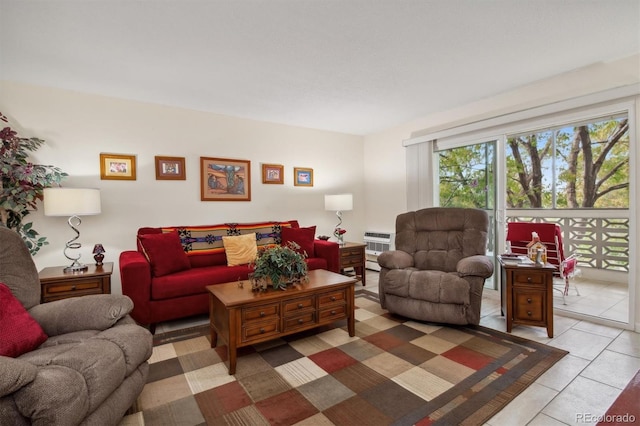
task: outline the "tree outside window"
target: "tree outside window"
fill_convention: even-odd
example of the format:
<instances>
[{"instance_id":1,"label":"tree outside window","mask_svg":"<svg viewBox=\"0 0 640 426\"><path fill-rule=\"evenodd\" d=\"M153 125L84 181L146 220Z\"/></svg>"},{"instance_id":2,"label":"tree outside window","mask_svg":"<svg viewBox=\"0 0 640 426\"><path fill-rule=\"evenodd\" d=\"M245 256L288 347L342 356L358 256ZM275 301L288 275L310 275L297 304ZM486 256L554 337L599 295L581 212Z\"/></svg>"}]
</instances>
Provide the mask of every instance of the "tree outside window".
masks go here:
<instances>
[{"instance_id":1,"label":"tree outside window","mask_svg":"<svg viewBox=\"0 0 640 426\"><path fill-rule=\"evenodd\" d=\"M508 137L507 142L507 207L524 209L543 208L567 208L571 209L586 208L629 208L629 138L628 119L625 115L599 119Z\"/></svg>"}]
</instances>

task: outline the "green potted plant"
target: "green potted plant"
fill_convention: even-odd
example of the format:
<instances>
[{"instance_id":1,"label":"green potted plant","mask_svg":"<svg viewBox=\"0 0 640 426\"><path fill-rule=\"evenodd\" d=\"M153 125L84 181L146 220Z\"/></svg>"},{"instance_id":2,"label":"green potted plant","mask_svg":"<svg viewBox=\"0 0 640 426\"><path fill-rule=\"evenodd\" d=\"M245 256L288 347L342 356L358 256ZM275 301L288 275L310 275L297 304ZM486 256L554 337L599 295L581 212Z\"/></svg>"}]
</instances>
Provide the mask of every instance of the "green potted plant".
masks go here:
<instances>
[{"instance_id":1,"label":"green potted plant","mask_svg":"<svg viewBox=\"0 0 640 426\"><path fill-rule=\"evenodd\" d=\"M307 272L306 253L304 254L299 252L300 246L294 242L289 242L285 245L274 245L263 249L259 249L253 268L251 279L253 290L265 290L270 282L274 289L284 289L291 283L303 281L307 279Z\"/></svg>"},{"instance_id":2,"label":"green potted plant","mask_svg":"<svg viewBox=\"0 0 640 426\"><path fill-rule=\"evenodd\" d=\"M15 131L9 127L4 127L0 132L0 224L14 230L21 235L33 256L44 245L48 244L45 237L40 237L37 231L32 228L32 223L23 223L23 219L32 211L36 210L36 201L42 198L43 189L60 183L60 181L68 175L55 166L34 164L29 161L29 152L36 151L45 141L41 139L19 137ZM7 117L0 113L0 121L8 122Z\"/></svg>"}]
</instances>

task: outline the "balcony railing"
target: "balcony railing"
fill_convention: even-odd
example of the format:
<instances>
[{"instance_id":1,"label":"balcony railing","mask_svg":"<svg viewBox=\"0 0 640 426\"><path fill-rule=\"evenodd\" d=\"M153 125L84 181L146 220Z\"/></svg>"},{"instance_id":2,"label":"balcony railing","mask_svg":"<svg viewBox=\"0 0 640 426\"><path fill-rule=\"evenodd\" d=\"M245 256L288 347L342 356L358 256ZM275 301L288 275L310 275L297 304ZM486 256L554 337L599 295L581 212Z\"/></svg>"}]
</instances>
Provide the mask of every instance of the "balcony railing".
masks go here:
<instances>
[{"instance_id":1,"label":"balcony railing","mask_svg":"<svg viewBox=\"0 0 640 426\"><path fill-rule=\"evenodd\" d=\"M623 210L577 209L573 210L507 210L507 221L544 222L554 223L561 226L563 233L563 240L565 251L578 256L580 266L584 268L590 268L609 271L629 272L629 210Z\"/></svg>"}]
</instances>

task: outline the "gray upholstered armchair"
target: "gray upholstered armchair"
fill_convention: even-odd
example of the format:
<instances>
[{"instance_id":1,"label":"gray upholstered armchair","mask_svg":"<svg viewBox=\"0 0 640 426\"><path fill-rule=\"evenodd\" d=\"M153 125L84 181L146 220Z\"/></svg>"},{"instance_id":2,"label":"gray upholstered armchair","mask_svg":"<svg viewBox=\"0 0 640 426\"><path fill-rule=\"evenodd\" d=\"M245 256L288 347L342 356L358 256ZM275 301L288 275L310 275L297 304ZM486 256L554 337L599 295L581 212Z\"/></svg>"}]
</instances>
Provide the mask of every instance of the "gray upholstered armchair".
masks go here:
<instances>
[{"instance_id":1,"label":"gray upholstered armchair","mask_svg":"<svg viewBox=\"0 0 640 426\"><path fill-rule=\"evenodd\" d=\"M379 279L379 296L382 307L393 313L419 320L441 323L462 324L479 324L481 304L484 281L493 274L493 262L486 254L489 223L488 215L484 210L459 208L429 208L401 214L396 219L395 250L384 252L377 258L381 269Z\"/></svg>"},{"instance_id":2,"label":"gray upholstered armchair","mask_svg":"<svg viewBox=\"0 0 640 426\"><path fill-rule=\"evenodd\" d=\"M0 425L117 425L137 398L145 384L149 369L147 361L152 352L152 337L148 330L137 325L128 315L133 307L132 299L119 295L98 295L78 297L40 304L40 284L36 267L22 238L17 233L0 225Z\"/></svg>"}]
</instances>

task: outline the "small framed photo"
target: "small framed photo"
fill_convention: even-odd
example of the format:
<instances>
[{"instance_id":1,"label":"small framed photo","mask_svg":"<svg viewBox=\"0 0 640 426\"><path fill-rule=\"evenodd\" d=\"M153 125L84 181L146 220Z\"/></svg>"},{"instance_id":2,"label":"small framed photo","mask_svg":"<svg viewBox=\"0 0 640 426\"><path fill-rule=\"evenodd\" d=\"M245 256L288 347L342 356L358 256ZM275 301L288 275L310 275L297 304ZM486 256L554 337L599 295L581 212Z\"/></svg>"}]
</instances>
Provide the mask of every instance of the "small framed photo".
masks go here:
<instances>
[{"instance_id":1,"label":"small framed photo","mask_svg":"<svg viewBox=\"0 0 640 426\"><path fill-rule=\"evenodd\" d=\"M250 176L250 160L244 160L230 159L220 158L200 157L201 163L201 201L251 201L251 196L250 185L251 181Z\"/></svg>"},{"instance_id":2,"label":"small framed photo","mask_svg":"<svg viewBox=\"0 0 640 426\"><path fill-rule=\"evenodd\" d=\"M136 155L101 153L100 153L100 176L102 180L136 180Z\"/></svg>"},{"instance_id":3,"label":"small framed photo","mask_svg":"<svg viewBox=\"0 0 640 426\"><path fill-rule=\"evenodd\" d=\"M294 170L294 186L313 186L313 169L309 168L300 168L296 167Z\"/></svg>"},{"instance_id":4,"label":"small framed photo","mask_svg":"<svg viewBox=\"0 0 640 426\"><path fill-rule=\"evenodd\" d=\"M262 164L262 184L284 184L284 165L267 164Z\"/></svg>"},{"instance_id":5,"label":"small framed photo","mask_svg":"<svg viewBox=\"0 0 640 426\"><path fill-rule=\"evenodd\" d=\"M175 157L155 156L155 162L156 180L186 180L185 159L184 157Z\"/></svg>"}]
</instances>

